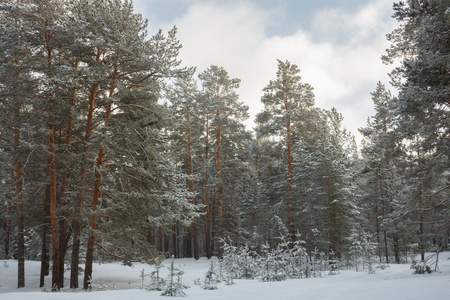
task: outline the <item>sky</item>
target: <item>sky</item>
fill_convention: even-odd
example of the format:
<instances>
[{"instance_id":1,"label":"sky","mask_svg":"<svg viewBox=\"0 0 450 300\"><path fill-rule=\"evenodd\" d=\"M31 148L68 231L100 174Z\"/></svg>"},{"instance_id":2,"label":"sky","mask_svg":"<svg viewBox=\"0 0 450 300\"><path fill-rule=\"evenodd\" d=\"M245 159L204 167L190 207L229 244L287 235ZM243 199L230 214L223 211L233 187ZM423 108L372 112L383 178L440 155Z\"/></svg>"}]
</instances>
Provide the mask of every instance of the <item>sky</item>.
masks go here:
<instances>
[{"instance_id":1,"label":"sky","mask_svg":"<svg viewBox=\"0 0 450 300\"><path fill-rule=\"evenodd\" d=\"M250 119L246 123L250 130L254 125L254 116L264 108L260 100L263 93L262 89L272 80L276 79L277 59L284 61L288 60L300 68L303 82L313 85L317 107L327 109L336 108L344 117L344 127L352 132L359 143L360 137L357 129L366 125L368 117L374 114L373 105L370 93L374 91L379 80L395 93L390 86L388 74L394 67L384 65L380 58L389 46L386 35L399 25L392 17L392 0L207 0L133 0L135 12L142 14L149 22L148 31L150 36L160 29L166 32L176 26L178 30L178 37L183 47L180 54L184 66L195 66L200 73L212 65L223 66L231 78L241 78L241 85L238 91L241 101L249 106Z\"/></svg>"}]
</instances>

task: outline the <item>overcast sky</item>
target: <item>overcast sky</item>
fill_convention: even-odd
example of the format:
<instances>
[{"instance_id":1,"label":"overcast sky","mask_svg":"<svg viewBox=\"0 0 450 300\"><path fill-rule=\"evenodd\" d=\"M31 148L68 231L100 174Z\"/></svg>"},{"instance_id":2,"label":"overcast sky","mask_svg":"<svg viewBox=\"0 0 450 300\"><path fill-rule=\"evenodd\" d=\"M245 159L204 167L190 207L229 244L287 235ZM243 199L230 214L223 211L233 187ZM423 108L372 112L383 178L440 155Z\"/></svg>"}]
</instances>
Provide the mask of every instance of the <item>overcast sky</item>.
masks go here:
<instances>
[{"instance_id":1,"label":"overcast sky","mask_svg":"<svg viewBox=\"0 0 450 300\"><path fill-rule=\"evenodd\" d=\"M260 99L263 94L262 90L276 75L278 59L298 65L301 71L302 81L313 86L318 107L329 109L335 107L344 115L344 126L355 134L359 142L358 128L366 125L367 118L373 114L373 105L370 94L375 88L378 81L390 86L387 74L393 67L382 64L380 58L389 46L386 37L398 24L391 17L393 0L213 0L133 0L135 10L149 20L149 34L153 35L160 28L166 32L174 26L178 26L178 36L183 46L180 56L185 66L195 66L200 73L211 65L223 66L228 72L230 76L241 79L241 86L238 91L241 101L248 105L251 118L247 124L252 127L255 114L263 109Z\"/></svg>"}]
</instances>

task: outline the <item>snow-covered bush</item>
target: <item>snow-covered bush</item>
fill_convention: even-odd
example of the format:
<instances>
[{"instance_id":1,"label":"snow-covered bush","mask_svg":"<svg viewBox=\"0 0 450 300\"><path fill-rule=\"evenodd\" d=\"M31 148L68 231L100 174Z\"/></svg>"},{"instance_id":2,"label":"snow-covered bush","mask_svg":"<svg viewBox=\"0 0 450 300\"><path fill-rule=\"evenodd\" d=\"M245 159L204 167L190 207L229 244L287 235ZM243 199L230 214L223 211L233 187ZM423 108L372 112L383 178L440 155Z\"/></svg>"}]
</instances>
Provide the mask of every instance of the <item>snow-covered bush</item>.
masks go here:
<instances>
[{"instance_id":1,"label":"snow-covered bush","mask_svg":"<svg viewBox=\"0 0 450 300\"><path fill-rule=\"evenodd\" d=\"M217 285L218 281L219 282L221 281L219 280L214 267L214 263L212 260L211 263L210 268L205 274L204 284L202 285L203 289L208 290L214 290L218 288Z\"/></svg>"},{"instance_id":2,"label":"snow-covered bush","mask_svg":"<svg viewBox=\"0 0 450 300\"><path fill-rule=\"evenodd\" d=\"M237 247L232 245L232 240L228 236L228 241L225 241L225 239L221 239L223 251L223 257L220 262L221 264L222 270L225 274L224 275L226 281L229 285L233 284L233 279L236 279L240 277L240 269L238 251Z\"/></svg>"},{"instance_id":3,"label":"snow-covered bush","mask_svg":"<svg viewBox=\"0 0 450 300\"><path fill-rule=\"evenodd\" d=\"M162 296L179 297L183 297L187 294L183 291L189 287L182 284L181 277L184 273L183 271L177 268L175 268L174 263L174 257L172 256L171 266L167 269L170 271L167 282L161 295Z\"/></svg>"},{"instance_id":4,"label":"snow-covered bush","mask_svg":"<svg viewBox=\"0 0 450 300\"><path fill-rule=\"evenodd\" d=\"M256 257L257 257L256 253L250 252L249 247L246 243L245 245L238 248L238 257L239 277L237 278L244 279L254 279L257 273L256 274L257 267L255 264Z\"/></svg>"},{"instance_id":5,"label":"snow-covered bush","mask_svg":"<svg viewBox=\"0 0 450 300\"><path fill-rule=\"evenodd\" d=\"M150 279L150 283L146 286L145 287L146 290L154 290L161 291L163 290L166 283L165 279L161 278L160 275L159 271L163 266L162 261L158 260L155 265L156 270L150 273L149 275Z\"/></svg>"},{"instance_id":6,"label":"snow-covered bush","mask_svg":"<svg viewBox=\"0 0 450 300\"><path fill-rule=\"evenodd\" d=\"M361 262L363 269L365 264L367 264L369 270L369 274L375 273L372 265L374 261L375 253L377 246L377 244L371 241L372 236L361 228L352 228L349 240L351 244L349 253L351 258L354 262L356 270L358 272L358 267Z\"/></svg>"},{"instance_id":7,"label":"snow-covered bush","mask_svg":"<svg viewBox=\"0 0 450 300\"><path fill-rule=\"evenodd\" d=\"M282 281L287 279L286 270L286 260L285 251L279 246L275 249L270 250L268 243L263 246L263 254L261 260L263 268L260 280L265 282L270 281Z\"/></svg>"},{"instance_id":8,"label":"snow-covered bush","mask_svg":"<svg viewBox=\"0 0 450 300\"><path fill-rule=\"evenodd\" d=\"M430 267L424 262L423 261L418 263L414 261L413 262L411 265L411 269L414 269L413 274L423 274L428 273L428 274L432 273L432 271Z\"/></svg>"},{"instance_id":9,"label":"snow-covered bush","mask_svg":"<svg viewBox=\"0 0 450 300\"><path fill-rule=\"evenodd\" d=\"M222 276L229 284L234 279L249 279L258 278L262 281L280 281L295 278L321 277L326 272L331 275L338 274L339 262L334 256L334 253L327 254L316 249L308 254L300 234L296 234L295 240L291 238L287 229L281 219L275 216L275 222L277 223L279 236L278 241L275 247L267 242L261 245L259 253L254 252L249 250L248 244L240 246L234 246L229 238L221 241L223 246L223 258L220 262L220 270L224 272ZM362 245L358 238L358 243L355 243L354 249L357 260L363 262L363 258L371 263L371 244L366 244Z\"/></svg>"}]
</instances>

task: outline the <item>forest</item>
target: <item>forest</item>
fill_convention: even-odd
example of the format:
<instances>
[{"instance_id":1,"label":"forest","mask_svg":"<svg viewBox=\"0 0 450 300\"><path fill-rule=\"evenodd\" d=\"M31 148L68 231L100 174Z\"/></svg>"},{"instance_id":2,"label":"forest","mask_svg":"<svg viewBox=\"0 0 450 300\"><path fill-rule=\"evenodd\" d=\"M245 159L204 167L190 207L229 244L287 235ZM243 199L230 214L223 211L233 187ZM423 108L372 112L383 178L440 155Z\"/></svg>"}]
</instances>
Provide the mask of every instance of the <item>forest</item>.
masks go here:
<instances>
[{"instance_id":1,"label":"forest","mask_svg":"<svg viewBox=\"0 0 450 300\"><path fill-rule=\"evenodd\" d=\"M64 269L70 267L70 288L79 288L79 277L83 276L83 288L87 290L95 260L154 263L162 256L179 258L222 257L227 245L245 246L255 254L278 246L281 231L291 244L302 242L308 258L320 253L335 261L349 259L360 244L382 263L403 263L413 254L420 254L423 265L428 263L425 253L449 250L450 226L450 138L450 6L447 0L411 0L393 3L393 13L400 25L387 35L390 45L380 63L392 64L391 84L397 90L393 93L380 82L374 82L372 97L375 113L359 131L364 138L360 146L342 124L343 116L335 109L327 110L317 107L312 86L302 81L299 65L279 58L277 72L262 90L264 110L257 114L253 130L247 129L248 109L240 100L237 91L241 79L231 77L223 67L214 65L204 70L183 66L179 58L182 41L177 40L177 29L147 35L147 21L134 11L131 2L119 0L1 0L0 6L0 259L16 259L18 263L18 288L25 286L24 260L41 260L41 285L51 275L53 291L64 287Z\"/></svg>"}]
</instances>

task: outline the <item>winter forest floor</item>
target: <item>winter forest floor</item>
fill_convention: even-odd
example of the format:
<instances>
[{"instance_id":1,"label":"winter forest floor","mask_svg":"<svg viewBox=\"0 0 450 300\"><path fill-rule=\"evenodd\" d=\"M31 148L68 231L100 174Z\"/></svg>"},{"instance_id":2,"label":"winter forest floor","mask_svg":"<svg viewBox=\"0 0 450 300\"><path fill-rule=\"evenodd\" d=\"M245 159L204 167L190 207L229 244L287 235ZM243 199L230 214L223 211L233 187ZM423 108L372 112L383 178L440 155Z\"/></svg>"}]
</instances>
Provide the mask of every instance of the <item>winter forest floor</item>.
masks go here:
<instances>
[{"instance_id":1,"label":"winter forest floor","mask_svg":"<svg viewBox=\"0 0 450 300\"><path fill-rule=\"evenodd\" d=\"M330 299L337 300L370 299L383 300L387 299L398 300L405 299L412 300L416 299L445 300L450 299L450 252L440 254L439 270L430 274L418 275L413 274L409 264L390 264L386 269L375 268L375 274L368 274L368 270L340 270L339 275L324 275L320 278L294 279L278 282L261 282L257 280L235 280L235 285L227 285L219 282L217 290L205 290L194 284L194 280L203 280L211 262L204 258L197 261L193 259L179 259L175 260L176 267L181 268L185 273L182 277L182 283L190 287L186 291L186 299L211 300L237 300L242 299L249 300L274 299L278 300L291 299L319 300ZM118 263L94 264L94 278L93 283L98 287L117 288L117 290L98 291L86 292L80 289L75 292L65 289L58 293L44 292L39 287L39 278L40 262L34 261L26 261L26 288L19 289L15 288L17 283L17 262L13 260L0 261L0 300L47 300L58 299L109 300L121 300L160 299L161 291L150 291L136 288L141 282L140 276L142 269L147 274L155 269L150 265L136 264L132 267L123 266ZM167 269L170 265L170 261L166 260L160 274L165 277L168 273ZM47 277L47 290L50 285L50 277ZM148 282L147 276L143 284ZM69 277L68 271L65 278Z\"/></svg>"}]
</instances>

